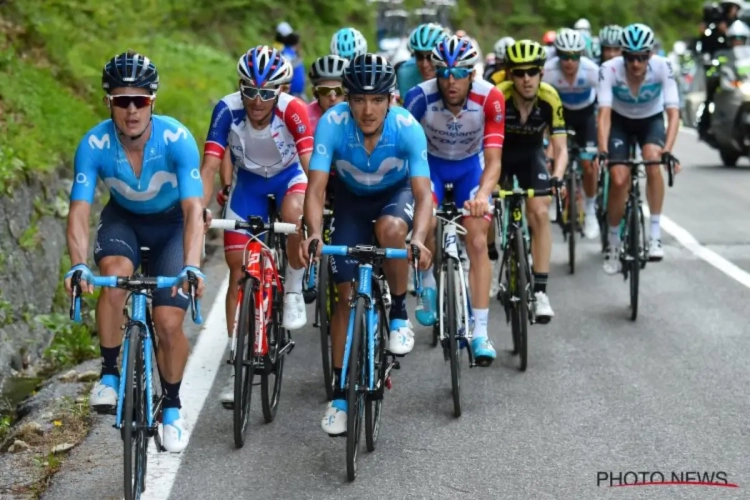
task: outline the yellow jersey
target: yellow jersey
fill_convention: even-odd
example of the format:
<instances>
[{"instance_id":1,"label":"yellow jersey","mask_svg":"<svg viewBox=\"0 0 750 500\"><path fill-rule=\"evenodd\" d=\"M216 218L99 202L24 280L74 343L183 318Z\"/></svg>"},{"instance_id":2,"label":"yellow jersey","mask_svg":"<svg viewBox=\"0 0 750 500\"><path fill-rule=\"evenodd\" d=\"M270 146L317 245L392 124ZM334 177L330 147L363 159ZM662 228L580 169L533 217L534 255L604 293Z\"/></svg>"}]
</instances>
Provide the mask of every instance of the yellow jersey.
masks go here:
<instances>
[{"instance_id":1,"label":"yellow jersey","mask_svg":"<svg viewBox=\"0 0 750 500\"><path fill-rule=\"evenodd\" d=\"M521 121L521 114L515 106L512 96L515 91L513 81L505 81L495 86L504 94L506 106L504 150L513 150L517 147L527 149L531 146L539 146L543 144L545 132L549 128L551 136L560 135L566 135L566 128L564 119L562 103L558 93L552 86L544 82L540 83L536 101L525 123Z\"/></svg>"}]
</instances>

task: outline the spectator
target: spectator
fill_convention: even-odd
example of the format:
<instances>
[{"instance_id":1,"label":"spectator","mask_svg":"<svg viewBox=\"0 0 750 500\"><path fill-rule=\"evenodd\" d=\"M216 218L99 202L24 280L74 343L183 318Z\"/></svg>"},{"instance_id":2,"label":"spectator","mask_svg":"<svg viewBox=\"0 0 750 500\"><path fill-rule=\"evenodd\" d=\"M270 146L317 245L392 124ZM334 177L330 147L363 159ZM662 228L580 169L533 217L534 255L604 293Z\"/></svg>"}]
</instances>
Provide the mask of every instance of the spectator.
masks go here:
<instances>
[{"instance_id":1,"label":"spectator","mask_svg":"<svg viewBox=\"0 0 750 500\"><path fill-rule=\"evenodd\" d=\"M283 46L281 50L282 54L288 59L292 66L294 71L293 76L287 91L292 95L307 101L305 94L306 78L304 64L300 52L299 41L300 37L287 22L280 22L276 28L276 32L275 41Z\"/></svg>"}]
</instances>

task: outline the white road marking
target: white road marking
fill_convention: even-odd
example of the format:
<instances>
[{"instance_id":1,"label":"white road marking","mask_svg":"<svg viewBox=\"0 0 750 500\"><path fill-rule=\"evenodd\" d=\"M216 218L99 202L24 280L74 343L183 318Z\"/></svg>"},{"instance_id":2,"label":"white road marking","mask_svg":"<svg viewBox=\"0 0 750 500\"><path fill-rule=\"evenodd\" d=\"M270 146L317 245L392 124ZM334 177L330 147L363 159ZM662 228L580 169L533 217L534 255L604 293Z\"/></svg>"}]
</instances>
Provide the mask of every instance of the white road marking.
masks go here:
<instances>
[{"instance_id":1,"label":"white road marking","mask_svg":"<svg viewBox=\"0 0 750 500\"><path fill-rule=\"evenodd\" d=\"M190 356L185 370L180 392L182 405L189 428L194 431L199 416L213 385L218 370L227 344L227 338L224 332L226 327L225 298L229 282L228 272L219 288L214 302L206 316L206 320ZM168 452L158 453L152 441L148 453L146 490L141 498L145 500L167 500L174 484L184 453L174 454Z\"/></svg>"}]
</instances>

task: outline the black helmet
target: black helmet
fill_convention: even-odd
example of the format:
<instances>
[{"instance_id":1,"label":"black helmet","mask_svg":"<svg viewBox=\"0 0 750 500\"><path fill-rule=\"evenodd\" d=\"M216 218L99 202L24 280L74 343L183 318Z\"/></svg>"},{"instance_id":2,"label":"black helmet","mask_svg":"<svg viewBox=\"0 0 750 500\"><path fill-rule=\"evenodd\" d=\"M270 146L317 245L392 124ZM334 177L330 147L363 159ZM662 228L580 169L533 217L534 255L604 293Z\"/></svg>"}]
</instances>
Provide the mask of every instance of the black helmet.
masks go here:
<instances>
[{"instance_id":1,"label":"black helmet","mask_svg":"<svg viewBox=\"0 0 750 500\"><path fill-rule=\"evenodd\" d=\"M158 73L153 63L147 57L132 51L128 51L112 58L104 67L102 73L102 88L106 91L110 91L115 88L126 87L131 87L144 88L150 90L152 94L158 90L159 78Z\"/></svg>"},{"instance_id":2,"label":"black helmet","mask_svg":"<svg viewBox=\"0 0 750 500\"><path fill-rule=\"evenodd\" d=\"M395 71L392 65L383 57L379 55L367 53L362 55L356 56L346 68L343 75L343 85L349 94L360 94L371 95L390 94L395 91L396 79Z\"/></svg>"}]
</instances>

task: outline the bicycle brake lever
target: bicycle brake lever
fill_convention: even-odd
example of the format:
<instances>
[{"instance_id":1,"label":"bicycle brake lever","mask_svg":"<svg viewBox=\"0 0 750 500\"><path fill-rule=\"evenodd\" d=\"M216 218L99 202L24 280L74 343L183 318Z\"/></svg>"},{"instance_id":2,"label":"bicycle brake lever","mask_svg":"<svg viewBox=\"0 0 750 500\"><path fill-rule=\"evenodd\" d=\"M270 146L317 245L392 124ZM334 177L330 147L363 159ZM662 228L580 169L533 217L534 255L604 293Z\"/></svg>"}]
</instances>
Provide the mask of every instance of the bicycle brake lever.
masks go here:
<instances>
[{"instance_id":1,"label":"bicycle brake lever","mask_svg":"<svg viewBox=\"0 0 750 500\"><path fill-rule=\"evenodd\" d=\"M69 314L71 320L75 322L81 322L80 309L80 297L82 293L80 285L80 280L83 272L79 270L74 272L71 278L71 302Z\"/></svg>"},{"instance_id":2,"label":"bicycle brake lever","mask_svg":"<svg viewBox=\"0 0 750 500\"><path fill-rule=\"evenodd\" d=\"M188 277L189 288L189 292L191 307L191 315L192 319L195 324L202 324L203 320L200 309L200 300L196 297L197 281L197 277L192 271L188 271L187 275Z\"/></svg>"}]
</instances>

